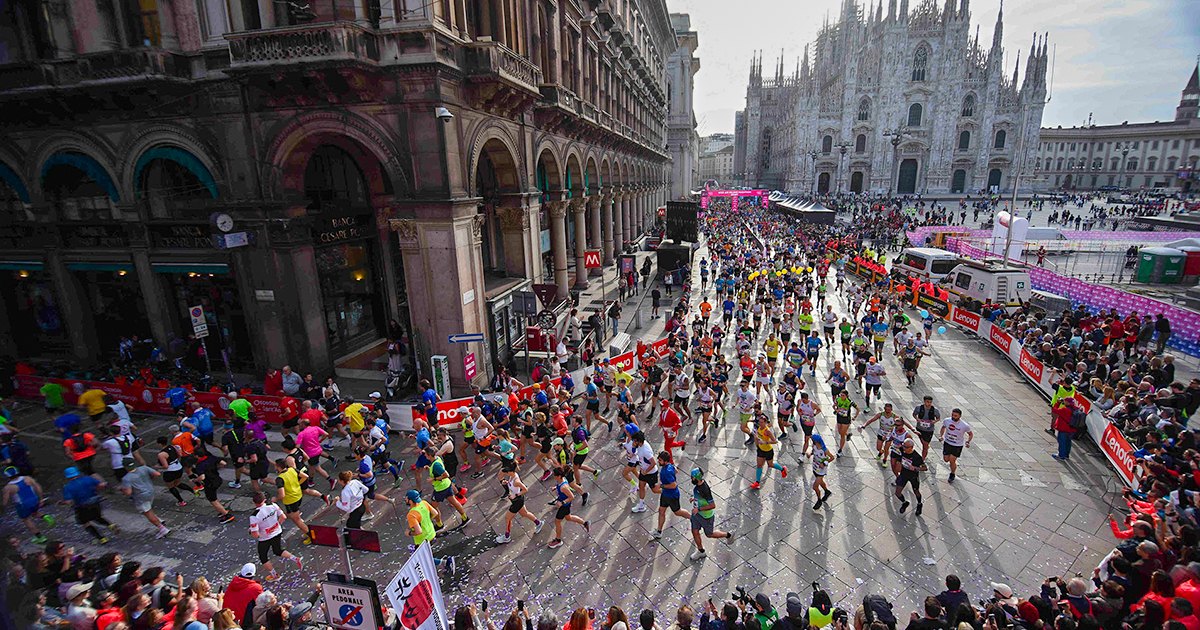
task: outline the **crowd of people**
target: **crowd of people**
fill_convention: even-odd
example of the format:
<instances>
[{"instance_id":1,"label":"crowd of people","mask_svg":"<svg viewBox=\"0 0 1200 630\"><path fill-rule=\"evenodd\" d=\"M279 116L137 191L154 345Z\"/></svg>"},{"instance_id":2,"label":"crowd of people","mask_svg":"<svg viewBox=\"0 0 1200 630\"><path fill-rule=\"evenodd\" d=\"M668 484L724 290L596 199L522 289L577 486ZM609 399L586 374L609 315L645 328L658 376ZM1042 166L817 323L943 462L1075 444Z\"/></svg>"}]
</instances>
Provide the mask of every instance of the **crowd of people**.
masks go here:
<instances>
[{"instance_id":1,"label":"crowd of people","mask_svg":"<svg viewBox=\"0 0 1200 630\"><path fill-rule=\"evenodd\" d=\"M282 602L267 588L289 564L305 570L298 551L312 539L299 507L308 497L340 512L351 529L377 517L375 527L401 526L416 546L431 541L441 569L453 576L463 559L437 553L470 519L464 507L487 480L498 482L507 505L498 545L603 544L605 533L579 514L603 474L628 484L629 512L650 518L652 539L666 536L668 518L683 519L692 542L691 562L704 563L713 544L728 544L743 533L718 528L721 506L709 483L703 453L684 467L677 456L688 444L743 437L744 461L756 470L749 492L759 492L774 479L806 478L813 511L831 510L829 476L851 437L864 431L901 517L919 518L925 505L921 486L933 456L945 463L952 484L975 435L961 408L942 409L931 393L913 409L896 409L884 387L890 368L905 373L908 388L918 388L920 365L935 348L933 317L911 317L901 293L848 276L843 266L877 230L902 232L914 222L901 201L852 212L850 223L814 227L769 210L709 210L699 262L683 266L666 295L666 349L646 353L634 372L597 357L577 384L560 363L528 385L504 372L457 413L458 427L438 424L445 404L425 381L411 435L395 437L385 397L376 392L364 403L286 368L270 383L295 403L275 437L245 399L233 396L230 419L221 422L179 388L166 393L179 414L167 435L143 445L129 407L97 390L84 393L73 410L53 387L43 391L55 425L62 432L66 467L38 470L12 422L2 423L4 495L38 547L31 552L17 537L7 539L3 559L4 621L13 627L88 630L304 628L324 617L310 601ZM1006 584L992 583L992 593L965 593L955 575L908 620L908 630L1086 629L1200 630L1200 559L1195 556L1200 459L1185 421L1200 404L1200 380L1185 387L1174 381L1173 360L1140 337L1147 318L1072 311L1053 321L1023 311L995 313L994 319L1061 373L1050 431L1073 425L1056 410L1074 405L1073 387L1090 396L1141 446L1142 490L1127 493L1129 515L1112 521L1120 543L1090 577L1048 578L1041 591L1020 597ZM95 544L119 541L122 534L103 514L101 499L110 487L127 495L161 538L172 532L152 508L165 491L180 506L203 494L218 522L245 521L250 540L240 543L258 557L216 588L203 578L185 579L112 552L92 558L49 536L71 526L49 515L48 474L66 478L60 498ZM777 612L768 594L741 593L727 602L707 602L699 614L685 605L661 625L684 630L783 630L817 628L892 630L905 619L880 595L838 603L816 586L807 598L790 592ZM621 608L574 610L566 622L522 603L502 621L506 630L658 628L655 612L644 609L632 623ZM490 612L467 605L454 612L455 630L494 630ZM620 471L603 469L589 456L610 433L621 446ZM255 505L248 514L229 511L218 492L247 494ZM293 528L299 540L285 547L285 531ZM783 455L812 473L788 469Z\"/></svg>"}]
</instances>

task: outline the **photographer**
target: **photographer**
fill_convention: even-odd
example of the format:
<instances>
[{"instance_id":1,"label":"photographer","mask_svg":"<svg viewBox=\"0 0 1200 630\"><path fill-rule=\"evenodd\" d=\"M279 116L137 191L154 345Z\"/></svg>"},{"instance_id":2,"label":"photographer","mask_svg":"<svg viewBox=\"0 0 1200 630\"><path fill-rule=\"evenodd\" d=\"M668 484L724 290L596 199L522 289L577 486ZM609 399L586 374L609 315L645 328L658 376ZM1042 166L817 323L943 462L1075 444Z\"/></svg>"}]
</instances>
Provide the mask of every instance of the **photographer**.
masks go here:
<instances>
[{"instance_id":1,"label":"photographer","mask_svg":"<svg viewBox=\"0 0 1200 630\"><path fill-rule=\"evenodd\" d=\"M751 600L742 587L737 587L737 605L744 615L755 620L761 630L772 630L774 625L778 618L778 612L771 606L768 596L763 593L759 593ZM749 604L751 610L746 610Z\"/></svg>"},{"instance_id":2,"label":"photographer","mask_svg":"<svg viewBox=\"0 0 1200 630\"><path fill-rule=\"evenodd\" d=\"M744 630L744 626L739 620L740 613L738 607L732 603L725 603L720 612L721 617L717 618L718 612L712 600L708 599L705 603L698 630Z\"/></svg>"}]
</instances>

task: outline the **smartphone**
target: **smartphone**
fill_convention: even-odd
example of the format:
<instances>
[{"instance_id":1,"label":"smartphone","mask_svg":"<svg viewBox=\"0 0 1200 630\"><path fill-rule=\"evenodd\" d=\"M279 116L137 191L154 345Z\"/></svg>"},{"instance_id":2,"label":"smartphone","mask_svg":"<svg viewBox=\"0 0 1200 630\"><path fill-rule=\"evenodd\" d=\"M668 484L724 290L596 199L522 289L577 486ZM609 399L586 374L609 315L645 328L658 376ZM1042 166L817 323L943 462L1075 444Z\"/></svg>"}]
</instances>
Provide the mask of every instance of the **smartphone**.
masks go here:
<instances>
[{"instance_id":1,"label":"smartphone","mask_svg":"<svg viewBox=\"0 0 1200 630\"><path fill-rule=\"evenodd\" d=\"M488 600L484 599L482 601L481 599L480 607L482 611L486 612L488 609Z\"/></svg>"},{"instance_id":2,"label":"smartphone","mask_svg":"<svg viewBox=\"0 0 1200 630\"><path fill-rule=\"evenodd\" d=\"M524 609L524 600L518 600L517 603L517 610L519 611L523 611Z\"/></svg>"},{"instance_id":3,"label":"smartphone","mask_svg":"<svg viewBox=\"0 0 1200 630\"><path fill-rule=\"evenodd\" d=\"M588 610L588 614L590 619L595 619L595 609L589 606Z\"/></svg>"}]
</instances>

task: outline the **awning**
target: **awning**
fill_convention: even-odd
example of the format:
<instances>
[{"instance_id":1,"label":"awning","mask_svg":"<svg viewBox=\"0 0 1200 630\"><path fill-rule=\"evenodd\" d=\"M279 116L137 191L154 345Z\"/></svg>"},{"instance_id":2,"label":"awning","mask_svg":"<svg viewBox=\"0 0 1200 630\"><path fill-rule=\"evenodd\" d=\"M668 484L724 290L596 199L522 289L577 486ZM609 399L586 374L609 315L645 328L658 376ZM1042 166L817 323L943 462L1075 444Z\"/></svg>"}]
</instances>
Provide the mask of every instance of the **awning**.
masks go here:
<instances>
[{"instance_id":1,"label":"awning","mask_svg":"<svg viewBox=\"0 0 1200 630\"><path fill-rule=\"evenodd\" d=\"M67 263L67 268L72 271L107 271L112 272L127 271L125 272L133 271L133 266L129 263L101 263L79 262Z\"/></svg>"},{"instance_id":2,"label":"awning","mask_svg":"<svg viewBox=\"0 0 1200 630\"><path fill-rule=\"evenodd\" d=\"M229 265L222 263L152 263L152 268L155 273L187 273L226 274L230 273Z\"/></svg>"},{"instance_id":3,"label":"awning","mask_svg":"<svg viewBox=\"0 0 1200 630\"><path fill-rule=\"evenodd\" d=\"M43 270L44 264L39 261L0 261L0 270L9 270L20 271L24 270L31 271L38 271Z\"/></svg>"}]
</instances>

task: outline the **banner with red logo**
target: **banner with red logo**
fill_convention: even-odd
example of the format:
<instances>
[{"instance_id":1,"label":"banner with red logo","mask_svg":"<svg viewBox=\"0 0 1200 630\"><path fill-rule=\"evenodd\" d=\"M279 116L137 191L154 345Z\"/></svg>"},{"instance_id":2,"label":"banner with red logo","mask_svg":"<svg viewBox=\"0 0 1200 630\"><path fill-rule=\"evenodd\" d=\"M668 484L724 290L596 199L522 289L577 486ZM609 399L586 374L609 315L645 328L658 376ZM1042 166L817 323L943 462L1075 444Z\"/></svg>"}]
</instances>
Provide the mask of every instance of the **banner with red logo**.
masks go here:
<instances>
[{"instance_id":1,"label":"banner with red logo","mask_svg":"<svg viewBox=\"0 0 1200 630\"><path fill-rule=\"evenodd\" d=\"M1098 442L1101 449L1117 471L1126 484L1136 487L1136 478L1135 474L1136 462L1133 454L1134 450L1115 425L1110 422L1106 422ZM1089 418L1089 431L1091 428L1091 418Z\"/></svg>"},{"instance_id":2,"label":"banner with red logo","mask_svg":"<svg viewBox=\"0 0 1200 630\"><path fill-rule=\"evenodd\" d=\"M1018 364L1021 369L1031 380L1040 385L1042 382L1044 370L1044 365L1026 349L1022 347L1020 351L1019 360Z\"/></svg>"},{"instance_id":3,"label":"banner with red logo","mask_svg":"<svg viewBox=\"0 0 1200 630\"><path fill-rule=\"evenodd\" d=\"M978 333L980 329L980 324L982 317L978 314L955 306L952 310L951 322L963 327L973 332Z\"/></svg>"},{"instance_id":4,"label":"banner with red logo","mask_svg":"<svg viewBox=\"0 0 1200 630\"><path fill-rule=\"evenodd\" d=\"M989 340L1004 354L1009 355L1011 349L1013 340L1011 336L998 326L992 325L988 327L989 331Z\"/></svg>"}]
</instances>

